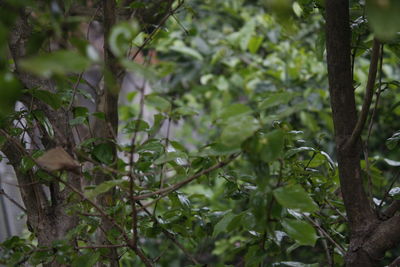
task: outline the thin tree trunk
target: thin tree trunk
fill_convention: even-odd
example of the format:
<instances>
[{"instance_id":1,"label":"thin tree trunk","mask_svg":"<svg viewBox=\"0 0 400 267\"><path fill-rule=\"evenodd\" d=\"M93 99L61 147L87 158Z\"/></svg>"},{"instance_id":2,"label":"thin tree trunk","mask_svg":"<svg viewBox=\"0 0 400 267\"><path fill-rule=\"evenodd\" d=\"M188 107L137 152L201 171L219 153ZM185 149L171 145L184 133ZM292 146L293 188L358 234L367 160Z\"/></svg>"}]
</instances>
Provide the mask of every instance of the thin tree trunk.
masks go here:
<instances>
[{"instance_id":1,"label":"thin tree trunk","mask_svg":"<svg viewBox=\"0 0 400 267\"><path fill-rule=\"evenodd\" d=\"M350 44L351 36L349 16L349 0L326 0L326 27L327 55L330 95L333 119L335 131L335 139L341 188L343 198L349 223L350 233L350 244L348 252L346 256L346 265L354 267L361 266L365 267L374 266L374 262L362 248L361 248L365 239L374 229L378 222L364 189L360 166L361 144L359 138L350 146L346 146L347 142L350 138L357 123L357 118L354 93L354 89L352 84L351 63L351 53Z\"/></svg>"}]
</instances>

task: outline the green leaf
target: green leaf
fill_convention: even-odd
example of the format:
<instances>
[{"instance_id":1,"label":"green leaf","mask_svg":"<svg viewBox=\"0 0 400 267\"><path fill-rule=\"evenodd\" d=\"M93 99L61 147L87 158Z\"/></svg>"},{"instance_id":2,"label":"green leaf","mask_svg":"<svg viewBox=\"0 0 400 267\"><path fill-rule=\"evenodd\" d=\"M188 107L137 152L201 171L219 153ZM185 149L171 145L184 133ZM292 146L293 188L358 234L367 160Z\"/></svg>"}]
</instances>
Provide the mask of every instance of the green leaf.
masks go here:
<instances>
[{"instance_id":1,"label":"green leaf","mask_svg":"<svg viewBox=\"0 0 400 267\"><path fill-rule=\"evenodd\" d=\"M314 246L316 241L318 237L315 230L311 225L306 222L292 219L284 219L282 223L282 225L288 235L295 240L298 244L303 245L310 246Z\"/></svg>"},{"instance_id":2,"label":"green leaf","mask_svg":"<svg viewBox=\"0 0 400 267\"><path fill-rule=\"evenodd\" d=\"M154 117L154 121L153 125L149 131L148 130L148 134L151 136L154 136L160 129L163 123L166 118L164 115L160 114L156 114L152 117Z\"/></svg>"},{"instance_id":3,"label":"green leaf","mask_svg":"<svg viewBox=\"0 0 400 267\"><path fill-rule=\"evenodd\" d=\"M69 121L69 124L72 126L81 125L79 124L84 124L86 122L86 118L84 117L77 117Z\"/></svg>"},{"instance_id":4,"label":"green leaf","mask_svg":"<svg viewBox=\"0 0 400 267\"><path fill-rule=\"evenodd\" d=\"M260 137L260 143L262 144L262 148L260 152L261 157L263 161L269 162L278 159L281 155L283 151L284 145L284 133L281 129L276 129Z\"/></svg>"},{"instance_id":5,"label":"green leaf","mask_svg":"<svg viewBox=\"0 0 400 267\"><path fill-rule=\"evenodd\" d=\"M54 74L58 74L62 75L67 73L82 72L90 66L90 61L81 55L77 53L70 50L60 50L55 52L47 54L39 55L29 58L25 59L20 62L20 66L24 69L34 74L48 78Z\"/></svg>"},{"instance_id":6,"label":"green leaf","mask_svg":"<svg viewBox=\"0 0 400 267\"><path fill-rule=\"evenodd\" d=\"M242 104L234 104L230 105L224 109L222 111L219 116L220 119L222 120L226 120L232 117L242 115L249 114L253 111L247 106Z\"/></svg>"},{"instance_id":7,"label":"green leaf","mask_svg":"<svg viewBox=\"0 0 400 267\"><path fill-rule=\"evenodd\" d=\"M21 94L22 85L20 83L11 73L5 72L7 73L0 73L0 116L4 116L14 111L15 102L17 101Z\"/></svg>"},{"instance_id":8,"label":"green leaf","mask_svg":"<svg viewBox=\"0 0 400 267\"><path fill-rule=\"evenodd\" d=\"M248 116L235 116L235 119L229 120L227 126L223 130L221 136L221 140L224 145L231 147L237 147L241 145L241 143L254 134L254 132L258 130L260 126L256 120L252 116Z\"/></svg>"},{"instance_id":9,"label":"green leaf","mask_svg":"<svg viewBox=\"0 0 400 267\"><path fill-rule=\"evenodd\" d=\"M263 36L252 36L248 44L248 48L251 53L256 54L262 43L264 38Z\"/></svg>"},{"instance_id":10,"label":"green leaf","mask_svg":"<svg viewBox=\"0 0 400 267\"><path fill-rule=\"evenodd\" d=\"M100 257L100 252L92 252L94 253L89 253L78 256L73 259L71 266L74 267L91 267L95 265L98 261Z\"/></svg>"},{"instance_id":11,"label":"green leaf","mask_svg":"<svg viewBox=\"0 0 400 267\"><path fill-rule=\"evenodd\" d=\"M85 194L88 198L92 199L99 195L107 192L111 189L122 184L128 182L125 180L120 179L118 180L112 180L106 181L98 185L93 189L92 190L88 190Z\"/></svg>"},{"instance_id":12,"label":"green leaf","mask_svg":"<svg viewBox=\"0 0 400 267\"><path fill-rule=\"evenodd\" d=\"M314 212L318 210L318 206L317 205L303 188L299 185L288 185L290 186L281 187L274 190L273 193L275 198L279 204L286 208L299 210L303 212Z\"/></svg>"},{"instance_id":13,"label":"green leaf","mask_svg":"<svg viewBox=\"0 0 400 267\"><path fill-rule=\"evenodd\" d=\"M311 264L307 264L299 262L289 261L281 261L283 262L279 262L279 264L283 264L284 266L295 267L317 267L321 265L317 263Z\"/></svg>"},{"instance_id":14,"label":"green leaf","mask_svg":"<svg viewBox=\"0 0 400 267\"><path fill-rule=\"evenodd\" d=\"M150 127L148 123L146 121L142 120L135 120L127 123L127 124L124 128L124 133L133 133L136 131L140 132L141 131L147 131Z\"/></svg>"},{"instance_id":15,"label":"green leaf","mask_svg":"<svg viewBox=\"0 0 400 267\"><path fill-rule=\"evenodd\" d=\"M281 93L276 93L269 96L264 100L260 103L259 108L262 110L266 109L279 105L283 104L287 104L290 101L296 96L298 95L298 93L288 92L279 92Z\"/></svg>"},{"instance_id":16,"label":"green leaf","mask_svg":"<svg viewBox=\"0 0 400 267\"><path fill-rule=\"evenodd\" d=\"M43 111L41 110L34 110L32 112L35 117L44 128L47 133L50 137L54 137L54 131L52 125L46 116L45 116Z\"/></svg>"},{"instance_id":17,"label":"green leaf","mask_svg":"<svg viewBox=\"0 0 400 267\"><path fill-rule=\"evenodd\" d=\"M182 45L175 43L175 45L171 47L170 46L170 50L175 51L184 55L186 55L194 58L201 61L203 60L203 57L199 52L192 48Z\"/></svg>"},{"instance_id":18,"label":"green leaf","mask_svg":"<svg viewBox=\"0 0 400 267\"><path fill-rule=\"evenodd\" d=\"M167 100L166 99L155 94L150 94L145 97L145 100L148 105L152 106L158 110L160 111L167 112L171 109L171 103Z\"/></svg>"},{"instance_id":19,"label":"green leaf","mask_svg":"<svg viewBox=\"0 0 400 267\"><path fill-rule=\"evenodd\" d=\"M156 71L154 71L151 67L142 65L130 60L124 59L121 63L128 71L133 72L133 73L143 77L145 79L149 81L153 81L153 82L158 80L158 76Z\"/></svg>"},{"instance_id":20,"label":"green leaf","mask_svg":"<svg viewBox=\"0 0 400 267\"><path fill-rule=\"evenodd\" d=\"M400 131L399 131L395 133L392 136L386 140L386 146L390 149L392 150L393 149L396 147L400 139Z\"/></svg>"},{"instance_id":21,"label":"green leaf","mask_svg":"<svg viewBox=\"0 0 400 267\"><path fill-rule=\"evenodd\" d=\"M108 42L111 50L116 56L121 57L130 49L132 41L134 40L137 35L139 31L139 27L137 23L132 20L128 22L122 22L118 24L113 27L109 36Z\"/></svg>"},{"instance_id":22,"label":"green leaf","mask_svg":"<svg viewBox=\"0 0 400 267\"><path fill-rule=\"evenodd\" d=\"M215 144L211 144L203 148L200 152L196 153L194 153L194 157L196 155L201 157L212 156L220 156L229 155L240 152L240 149L236 147L226 146L219 143L213 143Z\"/></svg>"},{"instance_id":23,"label":"green leaf","mask_svg":"<svg viewBox=\"0 0 400 267\"><path fill-rule=\"evenodd\" d=\"M59 95L53 93L45 90L33 89L35 90L28 91L32 94L31 95L45 103L52 107L52 108L56 110L60 108L62 106L62 102L60 97L59 96Z\"/></svg>"},{"instance_id":24,"label":"green leaf","mask_svg":"<svg viewBox=\"0 0 400 267\"><path fill-rule=\"evenodd\" d=\"M227 212L219 222L214 226L213 237L215 237L219 234L227 231L227 227L236 216L236 215L229 211L230 212Z\"/></svg>"},{"instance_id":25,"label":"green leaf","mask_svg":"<svg viewBox=\"0 0 400 267\"><path fill-rule=\"evenodd\" d=\"M172 116L175 117L187 116L198 115L198 113L192 109L188 107L180 107L175 109L174 108Z\"/></svg>"},{"instance_id":26,"label":"green leaf","mask_svg":"<svg viewBox=\"0 0 400 267\"><path fill-rule=\"evenodd\" d=\"M157 165L163 164L167 162L174 161L179 164L181 165L185 162L180 162L187 159L188 157L186 153L182 152L169 152L156 159L153 163Z\"/></svg>"},{"instance_id":27,"label":"green leaf","mask_svg":"<svg viewBox=\"0 0 400 267\"><path fill-rule=\"evenodd\" d=\"M104 143L96 145L93 149L92 152L92 156L97 160L103 163L107 164L111 164L114 160L114 153L115 149L113 144L108 142L109 143Z\"/></svg>"}]
</instances>

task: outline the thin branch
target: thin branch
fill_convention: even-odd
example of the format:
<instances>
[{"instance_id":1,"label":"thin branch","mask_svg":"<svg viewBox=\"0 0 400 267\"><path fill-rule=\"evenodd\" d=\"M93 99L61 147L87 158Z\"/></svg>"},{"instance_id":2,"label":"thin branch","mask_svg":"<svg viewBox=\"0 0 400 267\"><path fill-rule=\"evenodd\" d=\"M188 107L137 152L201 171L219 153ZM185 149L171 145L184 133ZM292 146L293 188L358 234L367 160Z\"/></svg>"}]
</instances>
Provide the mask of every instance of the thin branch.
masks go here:
<instances>
[{"instance_id":1,"label":"thin branch","mask_svg":"<svg viewBox=\"0 0 400 267\"><path fill-rule=\"evenodd\" d=\"M366 89L366 93L364 99L362 109L355 127L352 133L350 138L345 145L345 150L351 148L357 141L360 137L368 116L369 111L373 96L374 89L378 63L379 59L380 51L380 42L376 39L374 39L373 44L371 59L368 78Z\"/></svg>"},{"instance_id":2,"label":"thin branch","mask_svg":"<svg viewBox=\"0 0 400 267\"><path fill-rule=\"evenodd\" d=\"M341 255L345 255L346 253L345 249L330 236L320 225L309 217L308 216L304 216L307 220L317 228L323 235L324 236L343 254Z\"/></svg>"},{"instance_id":3,"label":"thin branch","mask_svg":"<svg viewBox=\"0 0 400 267\"><path fill-rule=\"evenodd\" d=\"M158 190L153 192L140 195L134 197L134 200L140 200L159 195L162 197L174 191L175 191L189 183L198 178L213 171L223 167L228 164L240 155L241 154L234 154L229 157L226 161L219 162L219 163L212 166L182 181L167 187Z\"/></svg>"}]
</instances>

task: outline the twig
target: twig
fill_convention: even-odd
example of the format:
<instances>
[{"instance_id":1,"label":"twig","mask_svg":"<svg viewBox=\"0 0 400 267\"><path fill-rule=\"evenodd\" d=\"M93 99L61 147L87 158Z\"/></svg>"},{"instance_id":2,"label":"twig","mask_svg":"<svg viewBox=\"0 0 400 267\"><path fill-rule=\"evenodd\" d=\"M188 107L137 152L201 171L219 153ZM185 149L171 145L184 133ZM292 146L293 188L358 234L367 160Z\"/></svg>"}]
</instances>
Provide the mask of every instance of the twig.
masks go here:
<instances>
[{"instance_id":1,"label":"twig","mask_svg":"<svg viewBox=\"0 0 400 267\"><path fill-rule=\"evenodd\" d=\"M369 111L373 96L375 81L377 72L377 68L380 52L380 42L376 39L374 39L373 44L371 59L368 78L366 89L366 93L364 99L362 109L355 127L352 133L350 139L346 143L344 149L346 150L351 148L356 142L360 137L362 131L368 116Z\"/></svg>"},{"instance_id":2,"label":"twig","mask_svg":"<svg viewBox=\"0 0 400 267\"><path fill-rule=\"evenodd\" d=\"M324 236L334 245L335 245L338 250L343 254L341 255L345 255L346 253L345 249L330 236L320 225L309 217L304 215L304 217L318 229L322 234Z\"/></svg>"}]
</instances>

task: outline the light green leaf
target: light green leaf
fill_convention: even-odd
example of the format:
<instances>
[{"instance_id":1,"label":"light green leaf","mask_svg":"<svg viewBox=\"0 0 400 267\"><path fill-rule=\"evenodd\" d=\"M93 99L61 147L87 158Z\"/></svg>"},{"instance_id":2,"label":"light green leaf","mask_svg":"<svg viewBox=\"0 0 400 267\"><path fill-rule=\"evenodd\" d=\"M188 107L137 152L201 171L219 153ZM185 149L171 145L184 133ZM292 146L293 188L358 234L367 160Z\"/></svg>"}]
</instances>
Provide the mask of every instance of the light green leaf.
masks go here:
<instances>
[{"instance_id":1,"label":"light green leaf","mask_svg":"<svg viewBox=\"0 0 400 267\"><path fill-rule=\"evenodd\" d=\"M264 37L262 36L252 36L248 44L248 48L251 53L256 54L260 47L263 42Z\"/></svg>"},{"instance_id":2,"label":"light green leaf","mask_svg":"<svg viewBox=\"0 0 400 267\"><path fill-rule=\"evenodd\" d=\"M298 244L302 245L311 246L313 247L318 237L314 228L306 222L292 219L284 219L282 223L282 225L288 235L295 240Z\"/></svg>"},{"instance_id":3,"label":"light green leaf","mask_svg":"<svg viewBox=\"0 0 400 267\"><path fill-rule=\"evenodd\" d=\"M90 66L90 61L86 58L79 54L73 51L67 50L60 50L55 52L47 54L39 55L29 58L25 59L20 62L20 66L26 70L34 74L48 78L55 74L59 74L61 75L72 72L70 73L82 72Z\"/></svg>"},{"instance_id":4,"label":"light green leaf","mask_svg":"<svg viewBox=\"0 0 400 267\"><path fill-rule=\"evenodd\" d=\"M279 204L286 208L293 209L297 209L303 212L313 212L319 209L317 205L303 188L299 185L288 185L290 186L281 187L274 190L273 193L275 198Z\"/></svg>"}]
</instances>

